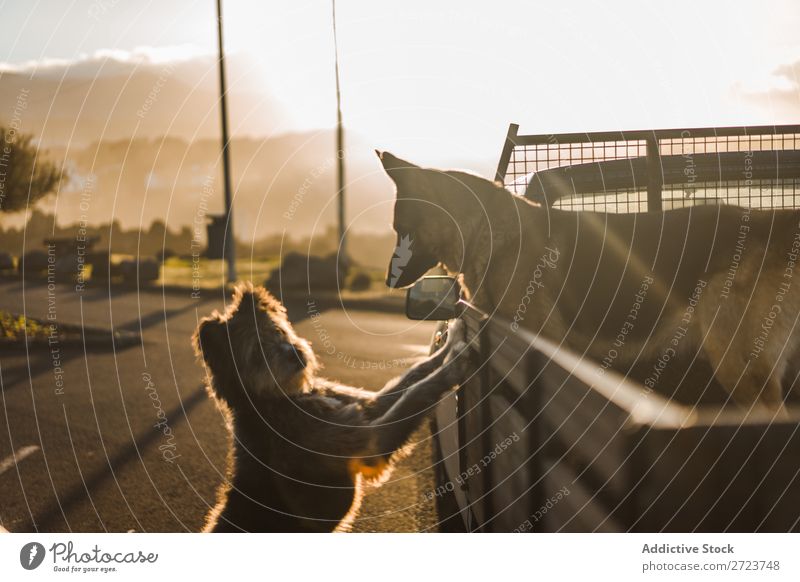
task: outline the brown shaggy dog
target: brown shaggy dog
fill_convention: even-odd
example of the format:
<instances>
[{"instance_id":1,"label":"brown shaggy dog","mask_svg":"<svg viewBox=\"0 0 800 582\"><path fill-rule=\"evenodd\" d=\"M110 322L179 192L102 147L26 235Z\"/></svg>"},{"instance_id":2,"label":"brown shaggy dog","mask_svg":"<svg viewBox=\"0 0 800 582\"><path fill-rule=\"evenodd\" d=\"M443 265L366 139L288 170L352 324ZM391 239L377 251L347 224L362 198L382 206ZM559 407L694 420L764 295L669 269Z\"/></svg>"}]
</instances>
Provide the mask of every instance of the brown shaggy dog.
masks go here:
<instances>
[{"instance_id":1,"label":"brown shaggy dog","mask_svg":"<svg viewBox=\"0 0 800 582\"><path fill-rule=\"evenodd\" d=\"M718 383L746 410L782 411L784 398L800 372L800 283L793 274L800 271L800 212L793 210L757 210L724 205L704 205L663 212L628 214L566 211L539 206L484 178L465 172L422 168L385 152L377 152L386 171L398 188L393 220L398 242L386 282L391 287L409 286L439 262L452 274L462 274L462 285L472 302L488 313L502 315L513 328L522 327L592 356L596 361L624 372L637 363L645 363L644 385L656 389L665 367L674 363L689 364L697 358L709 364Z\"/></svg>"},{"instance_id":2,"label":"brown shaggy dog","mask_svg":"<svg viewBox=\"0 0 800 582\"><path fill-rule=\"evenodd\" d=\"M363 479L378 480L385 476L396 456L441 397L464 378L467 349L463 341L463 327L457 326L443 348L376 393L337 384L317 376L318 363L309 343L297 336L289 322L283 305L263 289L247 284L238 287L225 313L215 312L201 322L193 337L196 352L203 358L209 374L209 390L229 415L234 444L229 461L228 480L219 490L217 506L208 514L205 531L289 532L294 531L321 532L347 528L359 506Z\"/></svg>"}]
</instances>

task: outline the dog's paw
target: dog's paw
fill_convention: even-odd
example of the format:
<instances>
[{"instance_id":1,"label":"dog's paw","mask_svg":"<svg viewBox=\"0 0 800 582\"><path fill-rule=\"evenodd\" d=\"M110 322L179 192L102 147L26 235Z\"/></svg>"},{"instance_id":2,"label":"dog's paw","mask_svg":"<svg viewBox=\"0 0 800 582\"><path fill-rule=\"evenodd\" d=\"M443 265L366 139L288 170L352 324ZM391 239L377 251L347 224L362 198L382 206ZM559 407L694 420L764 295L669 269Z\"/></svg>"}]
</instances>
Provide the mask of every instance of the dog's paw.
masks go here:
<instances>
[{"instance_id":1,"label":"dog's paw","mask_svg":"<svg viewBox=\"0 0 800 582\"><path fill-rule=\"evenodd\" d=\"M466 342L466 326L464 320L461 319L457 319L449 325L447 332L447 338L446 347L451 350L457 342Z\"/></svg>"}]
</instances>

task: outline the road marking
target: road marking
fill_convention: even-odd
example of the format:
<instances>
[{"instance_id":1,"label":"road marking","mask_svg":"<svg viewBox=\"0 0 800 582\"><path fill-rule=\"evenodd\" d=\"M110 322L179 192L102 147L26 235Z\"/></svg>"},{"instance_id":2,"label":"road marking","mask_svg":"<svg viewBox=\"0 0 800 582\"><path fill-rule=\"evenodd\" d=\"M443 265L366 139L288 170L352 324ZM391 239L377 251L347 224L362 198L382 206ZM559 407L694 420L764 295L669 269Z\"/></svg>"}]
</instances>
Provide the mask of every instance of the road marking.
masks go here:
<instances>
[{"instance_id":1,"label":"road marking","mask_svg":"<svg viewBox=\"0 0 800 582\"><path fill-rule=\"evenodd\" d=\"M35 445L30 445L21 448L11 455L0 461L0 475L7 471L26 458L39 450L39 447ZM0 523L0 534L7 533L11 532Z\"/></svg>"},{"instance_id":2,"label":"road marking","mask_svg":"<svg viewBox=\"0 0 800 582\"><path fill-rule=\"evenodd\" d=\"M39 450L39 447L35 445L30 445L21 448L11 455L0 461L0 474L2 474L16 465L27 457Z\"/></svg>"}]
</instances>

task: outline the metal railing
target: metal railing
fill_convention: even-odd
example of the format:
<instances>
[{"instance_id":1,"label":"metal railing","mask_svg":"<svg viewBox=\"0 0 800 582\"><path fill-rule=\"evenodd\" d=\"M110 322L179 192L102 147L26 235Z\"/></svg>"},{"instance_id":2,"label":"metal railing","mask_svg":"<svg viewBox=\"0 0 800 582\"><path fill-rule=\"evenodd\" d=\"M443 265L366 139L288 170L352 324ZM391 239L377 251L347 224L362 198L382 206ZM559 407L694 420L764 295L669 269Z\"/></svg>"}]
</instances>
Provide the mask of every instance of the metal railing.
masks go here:
<instances>
[{"instance_id":1,"label":"metal railing","mask_svg":"<svg viewBox=\"0 0 800 582\"><path fill-rule=\"evenodd\" d=\"M523 329L512 331L508 322L465 304L464 317L473 346L480 351L483 364L473 380L459 391L458 412L461 446L459 463L465 474L470 467L481 468L463 484L476 527L482 531L796 531L800 530L800 469L795 459L800 442L800 408L788 408L788 417L779 419L769 413L747 415L739 409L715 405L688 406L671 400L612 370L600 371L597 363ZM513 433L520 439L497 454L497 446ZM568 491L554 502L558 492Z\"/></svg>"},{"instance_id":2,"label":"metal railing","mask_svg":"<svg viewBox=\"0 0 800 582\"><path fill-rule=\"evenodd\" d=\"M731 204L761 208L792 208L800 206L800 125L668 129L535 135L519 135L517 124L510 124L495 177L514 192L540 203L564 209L621 212L655 211L697 204Z\"/></svg>"}]
</instances>

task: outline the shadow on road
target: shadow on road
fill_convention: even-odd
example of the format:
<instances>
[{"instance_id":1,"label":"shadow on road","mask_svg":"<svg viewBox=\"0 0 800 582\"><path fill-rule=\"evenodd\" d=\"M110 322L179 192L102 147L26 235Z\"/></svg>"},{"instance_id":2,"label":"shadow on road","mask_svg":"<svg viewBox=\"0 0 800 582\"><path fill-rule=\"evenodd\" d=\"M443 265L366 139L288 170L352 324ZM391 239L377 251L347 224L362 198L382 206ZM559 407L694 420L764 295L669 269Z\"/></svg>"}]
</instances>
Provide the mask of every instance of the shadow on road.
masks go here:
<instances>
[{"instance_id":1,"label":"shadow on road","mask_svg":"<svg viewBox=\"0 0 800 582\"><path fill-rule=\"evenodd\" d=\"M107 465L92 472L84 478L82 483L71 486L66 494L61 496L52 503L30 522L23 522L21 531L53 531L59 523L66 520L65 514L75 505L86 500L87 496L91 498L92 492L98 489L111 479L128 463L138 460L143 461L142 457L143 451L163 437L163 433L150 427L148 431L140 435L114 455L107 459ZM205 388L201 386L185 398L176 406L166 412L167 418L174 418L176 424L185 420L189 412L199 404L207 399Z\"/></svg>"}]
</instances>

